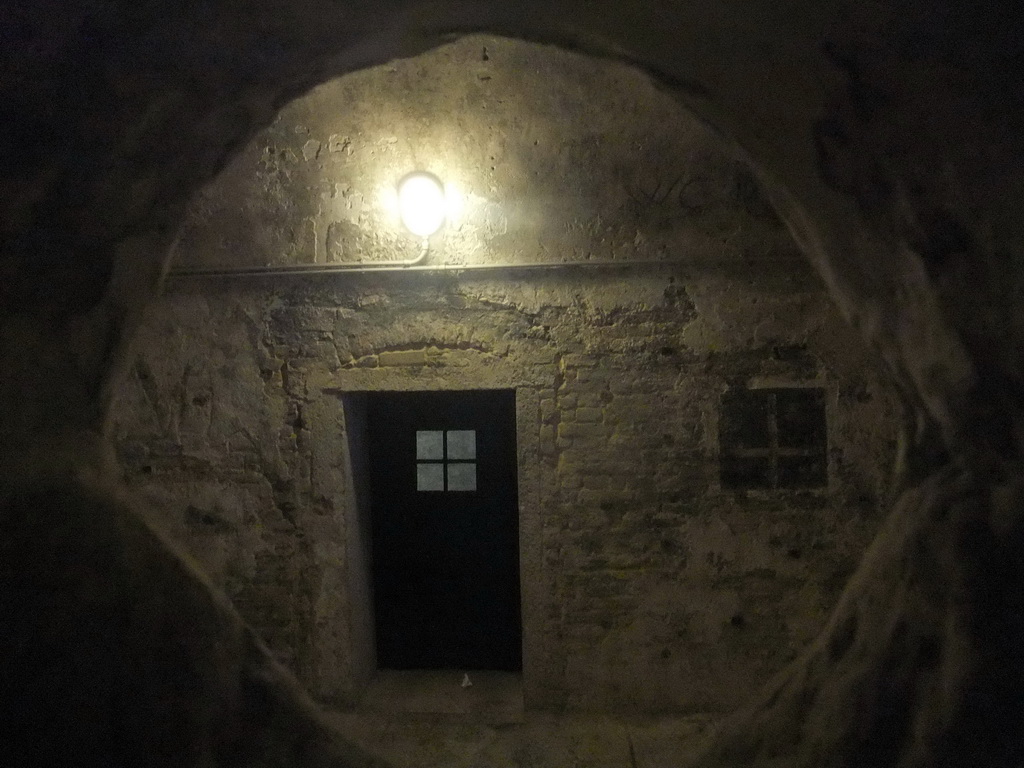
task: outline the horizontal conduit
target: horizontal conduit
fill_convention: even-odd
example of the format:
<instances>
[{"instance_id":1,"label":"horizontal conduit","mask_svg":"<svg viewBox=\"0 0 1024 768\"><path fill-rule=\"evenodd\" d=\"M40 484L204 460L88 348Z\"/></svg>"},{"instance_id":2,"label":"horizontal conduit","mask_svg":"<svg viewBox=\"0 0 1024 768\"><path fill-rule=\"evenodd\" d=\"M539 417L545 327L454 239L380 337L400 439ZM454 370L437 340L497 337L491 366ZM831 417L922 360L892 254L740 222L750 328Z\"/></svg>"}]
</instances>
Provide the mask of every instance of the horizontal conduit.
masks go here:
<instances>
[{"instance_id":1,"label":"horizontal conduit","mask_svg":"<svg viewBox=\"0 0 1024 768\"><path fill-rule=\"evenodd\" d=\"M555 262L477 264L403 265L399 263L374 265L370 266L363 262L352 264L312 265L290 265L223 268L194 268L172 269L167 274L167 278L254 278L272 276L309 276L339 274L493 271L519 271L587 268L628 268L642 266L698 267L723 266L748 266L752 264L807 264L800 256L772 258L759 258L748 262L716 260L652 259L628 260L599 260Z\"/></svg>"}]
</instances>

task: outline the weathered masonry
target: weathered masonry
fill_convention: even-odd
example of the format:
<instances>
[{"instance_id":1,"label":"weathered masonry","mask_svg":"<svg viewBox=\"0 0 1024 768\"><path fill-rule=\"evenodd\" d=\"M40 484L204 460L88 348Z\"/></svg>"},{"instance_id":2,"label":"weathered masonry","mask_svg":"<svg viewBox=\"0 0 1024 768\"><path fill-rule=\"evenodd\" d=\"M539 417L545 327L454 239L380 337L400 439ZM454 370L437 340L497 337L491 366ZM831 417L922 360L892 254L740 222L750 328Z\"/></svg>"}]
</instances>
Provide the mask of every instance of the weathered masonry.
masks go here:
<instances>
[{"instance_id":1,"label":"weathered masonry","mask_svg":"<svg viewBox=\"0 0 1024 768\"><path fill-rule=\"evenodd\" d=\"M353 697L375 666L457 662L401 656L438 642L377 632L382 581L435 563L391 514L378 521L376 495L412 494L422 521L467 519L471 498L503 471L495 534L455 540L520 543L486 579L503 598L498 617L520 646L521 675L532 705L619 706L632 690L652 710L673 675L672 707L697 706L696 674L716 670L738 688L763 677L749 660L778 667L802 616L812 641L717 728L691 763L699 768L1021 766L1024 675L1024 312L1024 3L959 0L726 0L691 2L536 0L252 0L244 3L45 0L4 3L0 44L0 764L21 766L381 766L323 715L214 583L224 585L282 658L325 698ZM453 207L425 253L393 214L394 182L417 169L441 178ZM653 762L623 738L598 750L611 766L686 763L682 718L663 718L672 746ZM827 574L848 571L837 552L886 505L885 517L824 622L813 615L836 596ZM892 399L861 360L877 360L901 404L896 464L883 465L897 419L875 420ZM423 397L445 405L401 428L419 436L389 441L387 418ZM639 544L635 519L660 505L664 521L624 569L620 553ZM494 395L499 420L467 426L463 402ZM492 764L572 764L540 745ZM584 52L590 64L554 50L464 36L476 30ZM851 330L838 325L808 274L791 266L798 253L810 264ZM655 475L658 454L690 451L676 480ZM514 647L475 644L490 665L516 666ZM262 278L184 278L208 267L265 272ZM425 632L451 605L399 615ZM443 764L481 765L476 752L445 750ZM651 387L610 388L648 365ZM738 667L722 670L714 654L732 642ZM185 544L174 547L145 520L149 512ZM367 689L392 679L452 675L385 671ZM358 275L355 270L416 260L418 267ZM583 474L605 461L608 489ZM614 493L636 495L636 507L616 507ZM713 129L678 118L680 104ZM312 265L333 274L282 275ZM599 729L607 718L567 716ZM614 399L581 405L595 391Z\"/></svg>"},{"instance_id":2,"label":"weathered masonry","mask_svg":"<svg viewBox=\"0 0 1024 768\"><path fill-rule=\"evenodd\" d=\"M634 72L511 41L472 37L431 54L330 82L287 108L192 204L172 266L181 273L149 311L115 410L114 437L127 481L302 681L322 700L352 703L379 667L520 668L528 706L630 711L722 711L738 704L816 636L891 500L896 428L893 396L762 198L746 166ZM386 191L418 163L441 175L461 202L421 264L403 267L419 248L388 213ZM395 608L395 625L382 618L415 585L421 611ZM396 138L390 124L400 112L414 132ZM490 456L504 418L510 447ZM442 633L469 604L465 631ZM449 114L444 133L427 116Z\"/></svg>"}]
</instances>

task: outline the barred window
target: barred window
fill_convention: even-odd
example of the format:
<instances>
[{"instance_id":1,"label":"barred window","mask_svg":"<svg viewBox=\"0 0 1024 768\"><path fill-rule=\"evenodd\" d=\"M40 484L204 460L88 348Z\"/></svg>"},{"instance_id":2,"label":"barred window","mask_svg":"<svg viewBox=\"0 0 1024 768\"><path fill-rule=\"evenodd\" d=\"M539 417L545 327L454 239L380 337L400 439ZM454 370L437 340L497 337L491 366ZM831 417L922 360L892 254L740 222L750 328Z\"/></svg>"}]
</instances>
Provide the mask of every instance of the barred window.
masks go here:
<instances>
[{"instance_id":1,"label":"barred window","mask_svg":"<svg viewBox=\"0 0 1024 768\"><path fill-rule=\"evenodd\" d=\"M824 390L820 388L731 389L722 396L719 426L719 441L721 458L720 473L722 487L729 489L786 489L819 488L827 485L827 433Z\"/></svg>"}]
</instances>

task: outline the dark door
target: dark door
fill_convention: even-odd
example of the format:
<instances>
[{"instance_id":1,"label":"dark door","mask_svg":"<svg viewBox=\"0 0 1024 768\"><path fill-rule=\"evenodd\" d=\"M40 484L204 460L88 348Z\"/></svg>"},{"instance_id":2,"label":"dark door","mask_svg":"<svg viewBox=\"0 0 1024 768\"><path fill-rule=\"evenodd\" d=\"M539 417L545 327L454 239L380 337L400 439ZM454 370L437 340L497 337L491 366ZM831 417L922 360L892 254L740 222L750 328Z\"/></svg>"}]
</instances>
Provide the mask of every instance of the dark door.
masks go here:
<instances>
[{"instance_id":1,"label":"dark door","mask_svg":"<svg viewBox=\"0 0 1024 768\"><path fill-rule=\"evenodd\" d=\"M515 392L506 390L373 394L368 399L374 594L378 667L384 669L478 669L517 670L521 668L521 635L518 546L518 514L515 437Z\"/></svg>"}]
</instances>

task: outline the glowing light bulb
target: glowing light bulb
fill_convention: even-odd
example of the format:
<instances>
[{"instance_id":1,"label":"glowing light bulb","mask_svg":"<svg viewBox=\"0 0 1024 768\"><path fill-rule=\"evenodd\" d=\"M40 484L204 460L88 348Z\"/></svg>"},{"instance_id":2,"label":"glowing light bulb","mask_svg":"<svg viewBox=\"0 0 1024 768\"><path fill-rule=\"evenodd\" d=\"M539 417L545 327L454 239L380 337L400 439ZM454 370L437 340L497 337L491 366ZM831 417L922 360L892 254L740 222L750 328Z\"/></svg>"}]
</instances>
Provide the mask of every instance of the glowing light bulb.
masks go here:
<instances>
[{"instance_id":1,"label":"glowing light bulb","mask_svg":"<svg viewBox=\"0 0 1024 768\"><path fill-rule=\"evenodd\" d=\"M432 174L424 172L414 172L404 177L398 184L398 204L403 224L414 234L422 238L426 238L438 231L444 223L446 216L446 201L444 189L440 180Z\"/></svg>"}]
</instances>

